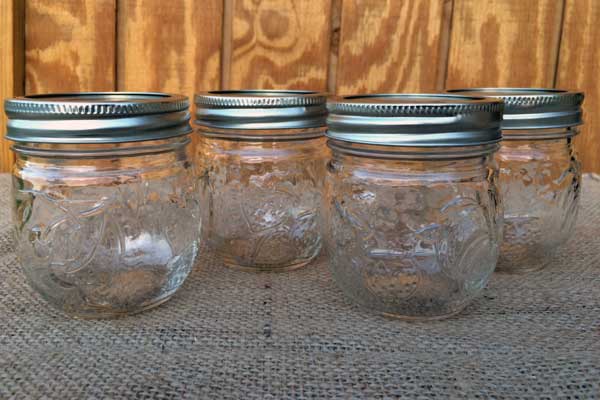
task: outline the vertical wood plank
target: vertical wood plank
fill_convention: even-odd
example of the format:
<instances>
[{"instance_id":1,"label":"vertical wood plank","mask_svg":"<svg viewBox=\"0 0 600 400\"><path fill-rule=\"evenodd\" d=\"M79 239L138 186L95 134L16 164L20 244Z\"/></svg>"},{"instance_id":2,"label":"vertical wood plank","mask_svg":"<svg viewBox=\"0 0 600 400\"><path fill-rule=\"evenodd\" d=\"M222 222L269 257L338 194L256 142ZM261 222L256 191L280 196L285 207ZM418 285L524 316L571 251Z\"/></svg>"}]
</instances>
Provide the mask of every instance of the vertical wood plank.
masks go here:
<instances>
[{"instance_id":1,"label":"vertical wood plank","mask_svg":"<svg viewBox=\"0 0 600 400\"><path fill-rule=\"evenodd\" d=\"M337 72L339 53L341 24L342 0L332 0L331 9L330 28L331 32L328 68L327 91L332 94L336 92L337 80Z\"/></svg>"},{"instance_id":2,"label":"vertical wood plank","mask_svg":"<svg viewBox=\"0 0 600 400\"><path fill-rule=\"evenodd\" d=\"M220 86L222 22L223 0L204 0L200 2L192 0L119 0L118 17L118 90L161 91L179 93L191 96L198 91L216 89Z\"/></svg>"},{"instance_id":3,"label":"vertical wood plank","mask_svg":"<svg viewBox=\"0 0 600 400\"><path fill-rule=\"evenodd\" d=\"M446 0L444 4L442 20L441 34L439 39L440 45L440 49L437 62L438 66L437 72L436 91L442 91L445 89L448 67L450 47L451 30L454 4L454 0Z\"/></svg>"},{"instance_id":4,"label":"vertical wood plank","mask_svg":"<svg viewBox=\"0 0 600 400\"><path fill-rule=\"evenodd\" d=\"M598 78L600 74L600 54L598 45L600 41L600 3L596 0L567 0L566 5L556 84L558 88L562 88L585 91L584 114L585 124L582 129L582 133L577 137L575 143L582 160L584 171L600 172L600 84Z\"/></svg>"},{"instance_id":5,"label":"vertical wood plank","mask_svg":"<svg viewBox=\"0 0 600 400\"><path fill-rule=\"evenodd\" d=\"M227 88L229 87L231 67L232 43L233 5L233 0L223 0L223 15L222 36L221 59L221 89Z\"/></svg>"},{"instance_id":6,"label":"vertical wood plank","mask_svg":"<svg viewBox=\"0 0 600 400\"><path fill-rule=\"evenodd\" d=\"M229 88L277 88L323 90L327 90L327 77L330 40L331 0L235 0L233 10L232 55Z\"/></svg>"},{"instance_id":7,"label":"vertical wood plank","mask_svg":"<svg viewBox=\"0 0 600 400\"><path fill-rule=\"evenodd\" d=\"M549 87L553 85L554 75L561 25L563 0L512 0L492 1L470 0L455 0L454 4L448 73L446 86L450 88L484 86L526 86Z\"/></svg>"},{"instance_id":8,"label":"vertical wood plank","mask_svg":"<svg viewBox=\"0 0 600 400\"><path fill-rule=\"evenodd\" d=\"M344 0L342 13L341 40L337 75L337 92L343 94L366 92L394 92L427 91L436 89L438 79L440 58L440 40L442 36L444 0Z\"/></svg>"},{"instance_id":9,"label":"vertical wood plank","mask_svg":"<svg viewBox=\"0 0 600 400\"><path fill-rule=\"evenodd\" d=\"M21 0L1 0L0 5L0 103L3 108L4 100L18 95L22 95L24 87L23 74L24 64L23 66L24 54L23 44L24 28L24 2ZM10 149L10 142L4 139L6 122L6 118L3 109L0 112L0 172L7 172L11 171L14 160L12 152Z\"/></svg>"},{"instance_id":10,"label":"vertical wood plank","mask_svg":"<svg viewBox=\"0 0 600 400\"><path fill-rule=\"evenodd\" d=\"M76 91L109 91L115 88L115 0L27 0L26 5L26 93L34 93Z\"/></svg>"}]
</instances>

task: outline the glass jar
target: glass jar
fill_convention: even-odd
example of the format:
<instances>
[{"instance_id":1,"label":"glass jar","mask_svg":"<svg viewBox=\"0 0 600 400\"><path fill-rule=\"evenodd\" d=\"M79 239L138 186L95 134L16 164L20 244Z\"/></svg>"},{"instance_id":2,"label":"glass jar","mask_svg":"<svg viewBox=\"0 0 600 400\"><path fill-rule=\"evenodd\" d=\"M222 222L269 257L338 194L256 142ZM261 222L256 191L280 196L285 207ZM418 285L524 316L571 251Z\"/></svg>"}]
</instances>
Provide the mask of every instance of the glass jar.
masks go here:
<instances>
[{"instance_id":1,"label":"glass jar","mask_svg":"<svg viewBox=\"0 0 600 400\"><path fill-rule=\"evenodd\" d=\"M217 91L196 95L198 133L201 137L197 152L197 162L201 176L200 189L202 202L207 205L203 215L204 237L227 266L248 270L281 271L302 267L317 256L322 246L319 211L327 151L325 137L326 96L317 92L264 90L260 91Z\"/></svg>"},{"instance_id":2,"label":"glass jar","mask_svg":"<svg viewBox=\"0 0 600 400\"><path fill-rule=\"evenodd\" d=\"M582 93L551 89L505 88L484 88L451 91L504 99L505 105L502 146L496 157L500 167L500 187L504 201L504 234L497 271L520 273L542 269L551 261L556 250L571 236L578 213L581 184L581 167L573 146L573 138L578 132L577 126L582 123L581 105L584 97Z\"/></svg>"},{"instance_id":3,"label":"glass jar","mask_svg":"<svg viewBox=\"0 0 600 400\"><path fill-rule=\"evenodd\" d=\"M13 173L14 223L18 259L31 286L52 305L75 317L86 318L109 318L138 312L157 306L170 298L182 284L192 268L198 249L200 218L198 197L191 159L188 101L182 96L153 93L81 93L32 96L8 100L5 105L8 121L7 138L15 142L16 162Z\"/></svg>"},{"instance_id":4,"label":"glass jar","mask_svg":"<svg viewBox=\"0 0 600 400\"><path fill-rule=\"evenodd\" d=\"M459 312L485 287L496 265L502 224L501 204L497 191L498 170L493 155L499 146L502 102L472 97L441 95L390 95L353 96L333 99L329 104L328 143L333 153L328 169L324 199L328 232L326 236L331 259L330 266L334 280L348 297L360 305L388 316L416 320L444 318Z\"/></svg>"}]
</instances>

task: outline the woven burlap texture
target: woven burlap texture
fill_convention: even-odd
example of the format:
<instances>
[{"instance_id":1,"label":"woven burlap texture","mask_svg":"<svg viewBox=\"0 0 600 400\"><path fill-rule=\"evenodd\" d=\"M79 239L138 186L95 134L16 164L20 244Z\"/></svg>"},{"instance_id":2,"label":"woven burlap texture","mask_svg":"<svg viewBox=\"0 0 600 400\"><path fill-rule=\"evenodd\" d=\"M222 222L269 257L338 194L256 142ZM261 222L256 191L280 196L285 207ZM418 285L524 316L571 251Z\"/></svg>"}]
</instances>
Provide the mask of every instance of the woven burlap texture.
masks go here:
<instances>
[{"instance_id":1,"label":"woven burlap texture","mask_svg":"<svg viewBox=\"0 0 600 400\"><path fill-rule=\"evenodd\" d=\"M9 223L9 176L0 174L0 398L133 398L156 399L183 398L392 398L396 397L443 398L600 398L600 181L593 176L585 176L582 205L576 232L546 270L525 276L495 275L484 295L455 318L440 322L411 323L375 316L348 303L333 283L324 258L302 270L278 274L257 274L228 270L209 253L201 256L193 273L172 300L155 310L119 320L75 321L52 309L28 287L16 261Z\"/></svg>"}]
</instances>

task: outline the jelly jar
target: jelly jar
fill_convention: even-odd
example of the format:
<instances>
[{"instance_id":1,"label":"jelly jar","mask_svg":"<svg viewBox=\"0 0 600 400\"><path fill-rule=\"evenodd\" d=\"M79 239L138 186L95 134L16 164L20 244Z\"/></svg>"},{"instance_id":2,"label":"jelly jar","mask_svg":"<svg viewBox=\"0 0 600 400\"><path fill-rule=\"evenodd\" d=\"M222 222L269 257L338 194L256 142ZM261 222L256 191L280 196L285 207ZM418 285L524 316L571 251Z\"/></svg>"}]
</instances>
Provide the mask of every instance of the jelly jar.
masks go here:
<instances>
[{"instance_id":1,"label":"jelly jar","mask_svg":"<svg viewBox=\"0 0 600 400\"><path fill-rule=\"evenodd\" d=\"M502 127L504 140L496 158L500 168L499 186L504 200L504 233L498 265L498 271L521 273L541 269L547 265L559 247L571 236L577 215L581 188L581 168L573 144L573 138L578 132L577 126L583 123L581 107L584 97L583 93L552 89L510 88L482 88L451 91L493 98L502 98L506 104Z\"/></svg>"},{"instance_id":2,"label":"jelly jar","mask_svg":"<svg viewBox=\"0 0 600 400\"><path fill-rule=\"evenodd\" d=\"M227 266L248 270L278 271L299 268L317 256L322 245L319 211L327 152L325 141L326 96L321 93L305 91L248 90L244 91L217 91L199 94L194 98L197 108L196 123L200 137L196 160L201 178L199 183L202 202L207 205L202 215L205 238Z\"/></svg>"},{"instance_id":3,"label":"jelly jar","mask_svg":"<svg viewBox=\"0 0 600 400\"><path fill-rule=\"evenodd\" d=\"M498 239L501 232L502 211L497 189L498 170L493 155L499 146L503 102L475 97L429 94L381 94L334 98L328 105L328 145L333 150L327 173L324 198L330 265L334 281L349 298L360 305L384 315L415 320L444 318L459 312L485 287L496 265L498 254Z\"/></svg>"},{"instance_id":4,"label":"jelly jar","mask_svg":"<svg viewBox=\"0 0 600 400\"><path fill-rule=\"evenodd\" d=\"M13 175L13 201L16 253L30 285L52 305L75 317L86 318L108 318L134 313L157 306L170 298L181 286L191 269L198 250L200 211L191 158L189 101L184 96L155 93L73 93L22 97L5 101L5 111L8 117L7 138L13 141L16 160Z\"/></svg>"}]
</instances>

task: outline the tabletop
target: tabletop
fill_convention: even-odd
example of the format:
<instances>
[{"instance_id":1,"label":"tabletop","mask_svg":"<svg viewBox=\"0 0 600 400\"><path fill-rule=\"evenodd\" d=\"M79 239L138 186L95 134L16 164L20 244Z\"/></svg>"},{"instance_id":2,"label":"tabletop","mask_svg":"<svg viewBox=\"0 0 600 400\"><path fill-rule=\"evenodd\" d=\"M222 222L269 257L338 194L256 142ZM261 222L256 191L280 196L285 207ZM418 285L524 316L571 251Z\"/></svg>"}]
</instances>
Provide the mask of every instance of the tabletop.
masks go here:
<instances>
[{"instance_id":1,"label":"tabletop","mask_svg":"<svg viewBox=\"0 0 600 400\"><path fill-rule=\"evenodd\" d=\"M586 174L583 183L582 206L574 234L545 270L525 275L495 274L483 295L458 316L443 321L414 323L388 319L367 312L347 302L332 281L324 256L304 269L285 273L250 273L226 269L209 251L203 251L185 285L170 301L154 310L122 319L91 321L74 320L51 308L29 288L16 262L10 224L10 176L0 174L0 398L133 398L156 399L185 398L421 398L600 398L600 177Z\"/></svg>"}]
</instances>

